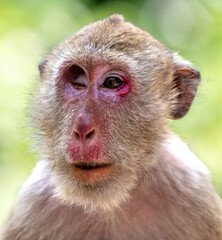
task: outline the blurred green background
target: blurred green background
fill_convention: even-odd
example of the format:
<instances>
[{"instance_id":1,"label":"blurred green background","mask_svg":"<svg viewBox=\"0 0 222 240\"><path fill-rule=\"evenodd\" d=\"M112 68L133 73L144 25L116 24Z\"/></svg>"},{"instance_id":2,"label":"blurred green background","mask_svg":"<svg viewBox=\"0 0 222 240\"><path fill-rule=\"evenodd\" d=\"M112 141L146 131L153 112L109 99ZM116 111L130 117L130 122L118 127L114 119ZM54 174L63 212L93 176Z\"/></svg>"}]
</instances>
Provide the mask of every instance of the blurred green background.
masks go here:
<instances>
[{"instance_id":1,"label":"blurred green background","mask_svg":"<svg viewBox=\"0 0 222 240\"><path fill-rule=\"evenodd\" d=\"M198 95L188 115L182 119L171 123L171 127L183 139L210 169L217 192L222 196L222 96L222 0L127 0L123 1L93 0L46 0L12 0L4 1L0 0L0 225L7 214L23 181L27 178L36 162L38 157L30 150L31 146L26 125L27 120L26 116L29 96L34 84L38 79L38 63L41 59L53 46L85 25L96 20L104 18L113 13L121 13L128 20L148 31L166 45L194 63L202 73L202 83L199 89Z\"/></svg>"}]
</instances>

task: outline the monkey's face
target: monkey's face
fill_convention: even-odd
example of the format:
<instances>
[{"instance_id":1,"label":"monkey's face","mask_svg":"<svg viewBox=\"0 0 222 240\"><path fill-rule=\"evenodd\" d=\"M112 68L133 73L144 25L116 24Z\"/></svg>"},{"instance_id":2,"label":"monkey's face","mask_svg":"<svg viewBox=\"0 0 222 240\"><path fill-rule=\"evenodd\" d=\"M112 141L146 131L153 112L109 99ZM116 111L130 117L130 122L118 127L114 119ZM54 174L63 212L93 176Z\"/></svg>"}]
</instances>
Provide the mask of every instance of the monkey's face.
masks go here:
<instances>
[{"instance_id":1,"label":"monkey's face","mask_svg":"<svg viewBox=\"0 0 222 240\"><path fill-rule=\"evenodd\" d=\"M135 56L132 55L133 44L131 43L129 54L115 48L123 47L124 40L122 36L113 41L104 38L104 42L96 45L88 35L85 41L78 34L63 43L51 53L48 60L40 68L42 79L40 94L36 96L37 100L35 118L42 137L42 145L43 153L50 164L52 171L52 179L56 194L59 198L68 203L80 205L91 210L109 210L120 205L120 202L128 200L130 191L136 186L147 170L156 163L156 150L165 128L162 111L156 111L160 103L153 89L147 83L147 69L141 62L146 62L142 58L138 61L138 49L135 49ZM117 35L119 29L113 26ZM106 26L101 32L107 33ZM136 43L143 42L145 41L137 39ZM135 32L130 33L132 38ZM99 35L94 41L98 41Z\"/></svg>"},{"instance_id":2,"label":"monkey's face","mask_svg":"<svg viewBox=\"0 0 222 240\"><path fill-rule=\"evenodd\" d=\"M49 144L55 144L53 152L51 147L47 147L50 151L48 155L51 160L51 164L57 193L62 199L72 203L84 205L86 207L90 205L95 209L101 208L106 210L114 206L118 206L120 202L127 199L130 191L140 179L145 171L156 162L154 154L157 139L159 135L155 125L152 125L152 114L147 118L145 113L146 109L141 108L138 95L138 90L135 85L133 77L122 64L114 64L102 63L97 59L97 64L87 68L79 63L64 62L59 69L59 74L54 85L56 98L53 105L58 104L53 111L55 116L53 126L48 134L47 132ZM148 135L146 131L150 131Z\"/></svg>"},{"instance_id":3,"label":"monkey's face","mask_svg":"<svg viewBox=\"0 0 222 240\"><path fill-rule=\"evenodd\" d=\"M151 36L134 26L126 22L119 16L115 16L85 28L58 46L40 66L40 71L42 80L39 92L35 95L36 101L34 112L34 120L41 133L41 147L43 154L50 164L52 172L52 183L55 187L55 194L65 202L82 206L90 210L110 210L129 198L130 192L157 161L159 148L167 127L166 120L171 110L172 99L175 95L171 94L172 86L172 55L164 46L155 40Z\"/></svg>"},{"instance_id":4,"label":"monkey's face","mask_svg":"<svg viewBox=\"0 0 222 240\"><path fill-rule=\"evenodd\" d=\"M65 202L77 204L96 210L108 210L119 205L122 201L127 200L131 189L133 189L144 174L156 161L156 154L157 142L161 137L163 127L158 124L162 117L152 110L147 114L152 104L145 103L139 84L139 79L127 70L126 64L116 60L115 64L97 58L92 61L90 67L82 62L63 61L59 66L54 78L42 82L37 108L41 108L38 115L38 126L43 134L42 139L44 154L49 161L52 171L52 179L56 195ZM152 95L150 90L150 100Z\"/></svg>"}]
</instances>

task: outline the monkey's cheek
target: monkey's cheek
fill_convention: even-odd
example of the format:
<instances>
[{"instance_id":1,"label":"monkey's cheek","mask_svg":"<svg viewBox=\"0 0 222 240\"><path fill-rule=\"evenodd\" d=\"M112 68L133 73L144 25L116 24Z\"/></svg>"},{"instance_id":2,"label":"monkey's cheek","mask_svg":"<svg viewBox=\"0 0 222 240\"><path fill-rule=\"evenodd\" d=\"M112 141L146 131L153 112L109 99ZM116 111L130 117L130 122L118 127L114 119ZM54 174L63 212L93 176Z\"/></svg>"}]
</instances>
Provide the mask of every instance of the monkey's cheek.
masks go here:
<instances>
[{"instance_id":1,"label":"monkey's cheek","mask_svg":"<svg viewBox=\"0 0 222 240\"><path fill-rule=\"evenodd\" d=\"M101 167L89 169L82 169L72 165L71 168L71 172L74 178L82 182L83 184L88 185L100 184L109 179L109 178L114 170L115 167L113 165L109 165Z\"/></svg>"}]
</instances>

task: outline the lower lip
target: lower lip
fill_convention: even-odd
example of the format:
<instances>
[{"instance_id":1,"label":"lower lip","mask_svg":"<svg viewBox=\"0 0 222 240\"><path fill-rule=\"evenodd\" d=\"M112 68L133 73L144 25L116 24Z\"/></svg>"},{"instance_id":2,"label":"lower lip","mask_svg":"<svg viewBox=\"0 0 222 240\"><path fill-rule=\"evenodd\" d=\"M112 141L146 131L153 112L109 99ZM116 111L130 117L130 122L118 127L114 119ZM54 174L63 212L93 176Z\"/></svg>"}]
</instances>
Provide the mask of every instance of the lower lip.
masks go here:
<instances>
[{"instance_id":1,"label":"lower lip","mask_svg":"<svg viewBox=\"0 0 222 240\"><path fill-rule=\"evenodd\" d=\"M74 177L79 180L83 182L84 184L89 185L97 184L102 182L105 180L107 180L111 173L113 169L113 165L109 165L105 166L92 168L88 169L83 169L78 167L74 165L71 166L71 171Z\"/></svg>"}]
</instances>

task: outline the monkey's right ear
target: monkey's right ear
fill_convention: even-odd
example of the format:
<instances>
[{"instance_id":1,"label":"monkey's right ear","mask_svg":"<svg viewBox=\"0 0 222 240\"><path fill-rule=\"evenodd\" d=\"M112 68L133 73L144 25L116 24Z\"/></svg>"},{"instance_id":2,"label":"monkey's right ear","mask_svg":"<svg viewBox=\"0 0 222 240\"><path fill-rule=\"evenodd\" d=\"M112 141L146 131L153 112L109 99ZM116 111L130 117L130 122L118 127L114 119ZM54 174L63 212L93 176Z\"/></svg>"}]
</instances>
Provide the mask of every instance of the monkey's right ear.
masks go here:
<instances>
[{"instance_id":1,"label":"monkey's right ear","mask_svg":"<svg viewBox=\"0 0 222 240\"><path fill-rule=\"evenodd\" d=\"M174 72L173 77L173 89L176 93L176 99L174 99L173 109L171 113L171 118L174 119L178 119L183 117L188 111L196 94L197 88L200 82L200 75L199 71L198 71L192 67L190 63L184 60L178 60L176 57L176 61L172 64L174 64L173 67Z\"/></svg>"},{"instance_id":2,"label":"monkey's right ear","mask_svg":"<svg viewBox=\"0 0 222 240\"><path fill-rule=\"evenodd\" d=\"M45 70L48 60L47 59L43 59L39 64L38 66L40 74L41 79L43 79Z\"/></svg>"}]
</instances>

